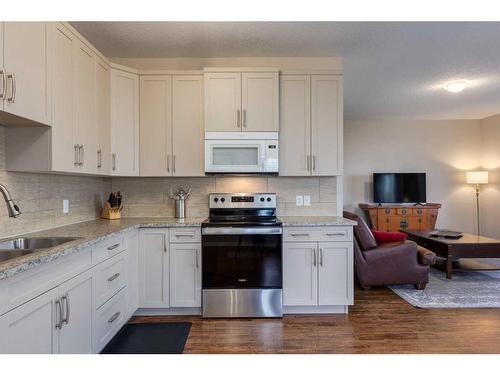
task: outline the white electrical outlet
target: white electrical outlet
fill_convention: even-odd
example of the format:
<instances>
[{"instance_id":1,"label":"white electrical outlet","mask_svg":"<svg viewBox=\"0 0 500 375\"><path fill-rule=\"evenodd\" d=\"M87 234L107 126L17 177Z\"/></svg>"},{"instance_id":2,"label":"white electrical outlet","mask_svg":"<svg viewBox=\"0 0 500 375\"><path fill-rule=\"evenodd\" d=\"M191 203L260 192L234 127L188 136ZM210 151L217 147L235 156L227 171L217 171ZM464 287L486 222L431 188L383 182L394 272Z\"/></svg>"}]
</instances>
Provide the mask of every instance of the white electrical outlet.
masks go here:
<instances>
[{"instance_id":1,"label":"white electrical outlet","mask_svg":"<svg viewBox=\"0 0 500 375\"><path fill-rule=\"evenodd\" d=\"M297 195L296 198L296 206L303 206L304 204L303 196L299 195Z\"/></svg>"},{"instance_id":2,"label":"white electrical outlet","mask_svg":"<svg viewBox=\"0 0 500 375\"><path fill-rule=\"evenodd\" d=\"M69 200L65 199L63 201L63 213L67 214L68 212L69 214Z\"/></svg>"},{"instance_id":3,"label":"white electrical outlet","mask_svg":"<svg viewBox=\"0 0 500 375\"><path fill-rule=\"evenodd\" d=\"M304 206L310 206L311 204L311 196L309 195L304 195L303 198L303 202Z\"/></svg>"}]
</instances>

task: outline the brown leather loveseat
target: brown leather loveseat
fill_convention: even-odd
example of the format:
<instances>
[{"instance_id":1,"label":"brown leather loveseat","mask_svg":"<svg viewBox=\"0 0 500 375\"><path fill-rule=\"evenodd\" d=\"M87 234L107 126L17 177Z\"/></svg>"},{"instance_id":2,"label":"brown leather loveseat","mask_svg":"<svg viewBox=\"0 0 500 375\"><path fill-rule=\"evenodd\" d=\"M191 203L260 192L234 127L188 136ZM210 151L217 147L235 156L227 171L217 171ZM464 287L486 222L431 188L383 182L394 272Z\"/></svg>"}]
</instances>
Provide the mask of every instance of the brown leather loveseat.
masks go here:
<instances>
[{"instance_id":1,"label":"brown leather loveseat","mask_svg":"<svg viewBox=\"0 0 500 375\"><path fill-rule=\"evenodd\" d=\"M411 241L389 243L378 245L372 233L365 222L358 215L344 211L344 217L355 221L359 224L354 227L354 251L355 269L358 282L362 288L367 289L372 286L378 286L400 284L414 284L415 288L421 290L425 289L429 279L428 278L429 267L435 263L436 259L436 255L431 251L419 246L415 243Z\"/></svg>"}]
</instances>

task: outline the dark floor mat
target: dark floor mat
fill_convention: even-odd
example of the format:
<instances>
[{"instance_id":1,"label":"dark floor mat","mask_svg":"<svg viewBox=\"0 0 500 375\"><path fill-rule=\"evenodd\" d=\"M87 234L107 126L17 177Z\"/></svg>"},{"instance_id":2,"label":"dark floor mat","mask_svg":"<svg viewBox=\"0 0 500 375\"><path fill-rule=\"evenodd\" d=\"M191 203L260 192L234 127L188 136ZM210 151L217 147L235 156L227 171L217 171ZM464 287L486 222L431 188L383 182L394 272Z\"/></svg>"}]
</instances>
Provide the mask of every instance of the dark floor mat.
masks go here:
<instances>
[{"instance_id":1,"label":"dark floor mat","mask_svg":"<svg viewBox=\"0 0 500 375\"><path fill-rule=\"evenodd\" d=\"M147 323L127 324L100 353L102 354L182 354L192 324L188 322L173 322L171 323Z\"/></svg>"}]
</instances>

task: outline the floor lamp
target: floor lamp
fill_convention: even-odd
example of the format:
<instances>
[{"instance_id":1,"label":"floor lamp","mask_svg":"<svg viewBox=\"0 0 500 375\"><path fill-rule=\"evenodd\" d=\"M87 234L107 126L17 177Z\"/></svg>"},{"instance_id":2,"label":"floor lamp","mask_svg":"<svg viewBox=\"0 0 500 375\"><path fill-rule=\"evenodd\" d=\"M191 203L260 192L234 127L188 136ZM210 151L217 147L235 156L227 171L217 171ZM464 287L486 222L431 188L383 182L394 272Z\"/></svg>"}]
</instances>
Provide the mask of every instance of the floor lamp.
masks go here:
<instances>
[{"instance_id":1,"label":"floor lamp","mask_svg":"<svg viewBox=\"0 0 500 375\"><path fill-rule=\"evenodd\" d=\"M466 181L468 184L472 184L476 185L476 204L477 226L477 235L480 235L480 209L479 202L480 184L488 184L488 171L472 171L466 173Z\"/></svg>"}]
</instances>

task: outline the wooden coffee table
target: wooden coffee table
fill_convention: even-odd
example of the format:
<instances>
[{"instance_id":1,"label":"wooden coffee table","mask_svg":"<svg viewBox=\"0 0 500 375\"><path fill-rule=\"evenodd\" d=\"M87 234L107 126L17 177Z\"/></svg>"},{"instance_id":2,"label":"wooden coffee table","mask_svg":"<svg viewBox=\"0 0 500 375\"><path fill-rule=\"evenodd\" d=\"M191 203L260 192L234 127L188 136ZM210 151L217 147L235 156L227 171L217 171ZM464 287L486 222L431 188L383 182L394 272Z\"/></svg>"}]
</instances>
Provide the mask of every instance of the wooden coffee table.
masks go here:
<instances>
[{"instance_id":1,"label":"wooden coffee table","mask_svg":"<svg viewBox=\"0 0 500 375\"><path fill-rule=\"evenodd\" d=\"M446 264L446 275L448 279L452 279L452 270L466 270L463 268L454 268L453 263L461 258L500 258L500 240L476 235L468 233L462 233L463 237L456 239L429 236L430 230L400 230L408 235L408 239L427 249L432 251L439 257L445 258ZM486 267L478 269L472 269L468 268L467 270L472 271L499 270L499 268L489 268Z\"/></svg>"}]
</instances>

